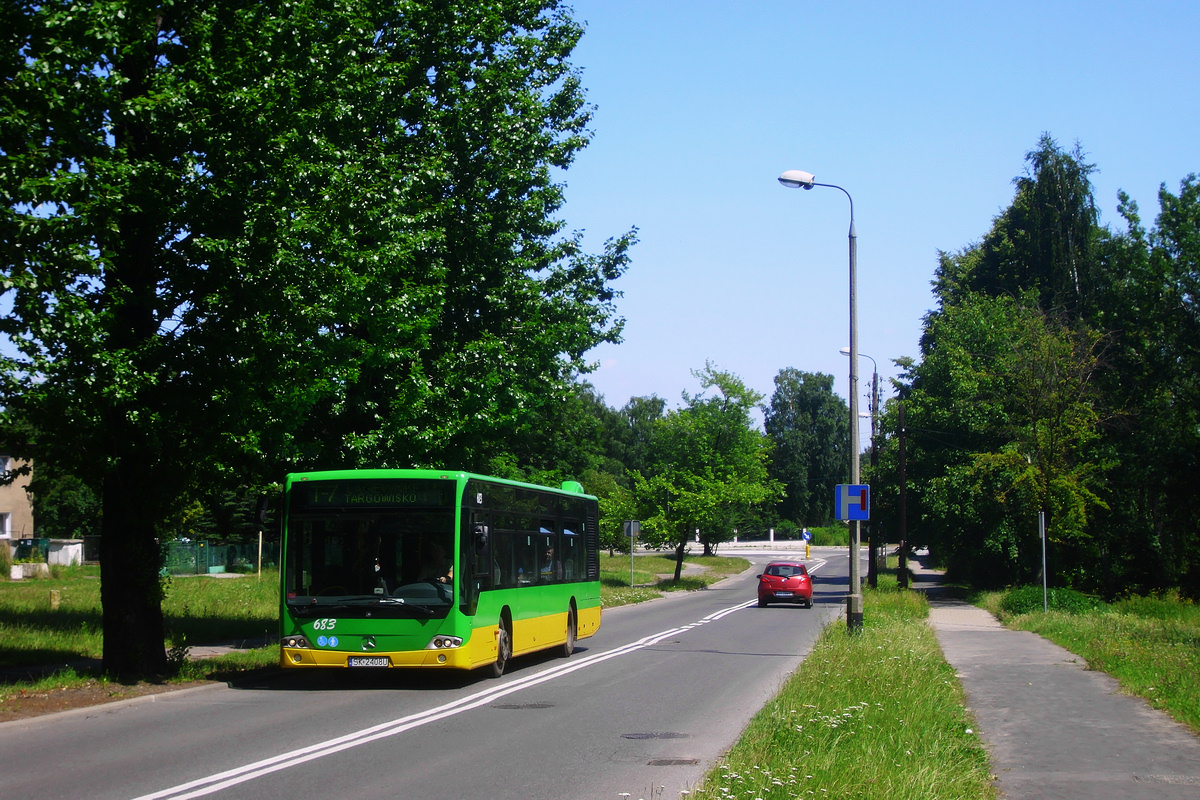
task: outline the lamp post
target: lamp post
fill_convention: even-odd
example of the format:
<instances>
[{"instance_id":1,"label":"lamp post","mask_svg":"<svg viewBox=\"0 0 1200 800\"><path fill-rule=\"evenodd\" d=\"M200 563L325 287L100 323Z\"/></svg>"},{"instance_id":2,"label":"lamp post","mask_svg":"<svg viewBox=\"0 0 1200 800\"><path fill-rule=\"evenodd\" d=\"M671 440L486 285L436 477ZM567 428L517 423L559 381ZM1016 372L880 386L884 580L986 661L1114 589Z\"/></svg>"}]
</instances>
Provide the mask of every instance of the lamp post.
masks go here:
<instances>
[{"instance_id":1,"label":"lamp post","mask_svg":"<svg viewBox=\"0 0 1200 800\"><path fill-rule=\"evenodd\" d=\"M871 466L873 471L877 463L877 415L879 403L878 368L875 360L872 356L859 352L858 356L872 361L873 367L870 401L871 443ZM878 541L879 526L871 522L869 529L869 554L867 582L873 588L877 587L878 581L879 560L877 550L883 544ZM847 346L839 350L843 355L850 356L850 350Z\"/></svg>"},{"instance_id":2,"label":"lamp post","mask_svg":"<svg viewBox=\"0 0 1200 800\"><path fill-rule=\"evenodd\" d=\"M839 189L846 195L850 204L849 249L849 302L850 410L850 484L859 484L858 386L857 375L858 350L857 327L857 240L853 209L853 200L849 192L840 186L816 182L813 174L798 170L787 170L777 178L784 187L810 190L815 186ZM851 630L862 628L863 602L860 580L859 552L860 524L858 520L849 520L849 594L847 600L847 626Z\"/></svg>"}]
</instances>

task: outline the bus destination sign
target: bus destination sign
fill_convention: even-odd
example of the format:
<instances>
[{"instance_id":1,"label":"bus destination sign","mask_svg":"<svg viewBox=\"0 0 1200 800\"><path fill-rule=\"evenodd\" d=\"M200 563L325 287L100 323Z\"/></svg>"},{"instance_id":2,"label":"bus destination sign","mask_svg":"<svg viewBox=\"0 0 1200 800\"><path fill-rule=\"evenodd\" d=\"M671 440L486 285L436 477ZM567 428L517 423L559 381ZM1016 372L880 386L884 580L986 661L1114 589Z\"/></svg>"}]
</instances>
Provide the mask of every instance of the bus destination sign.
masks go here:
<instances>
[{"instance_id":1,"label":"bus destination sign","mask_svg":"<svg viewBox=\"0 0 1200 800\"><path fill-rule=\"evenodd\" d=\"M417 479L413 480L326 480L292 484L293 510L313 510L331 508L443 508L453 505L454 481Z\"/></svg>"}]
</instances>

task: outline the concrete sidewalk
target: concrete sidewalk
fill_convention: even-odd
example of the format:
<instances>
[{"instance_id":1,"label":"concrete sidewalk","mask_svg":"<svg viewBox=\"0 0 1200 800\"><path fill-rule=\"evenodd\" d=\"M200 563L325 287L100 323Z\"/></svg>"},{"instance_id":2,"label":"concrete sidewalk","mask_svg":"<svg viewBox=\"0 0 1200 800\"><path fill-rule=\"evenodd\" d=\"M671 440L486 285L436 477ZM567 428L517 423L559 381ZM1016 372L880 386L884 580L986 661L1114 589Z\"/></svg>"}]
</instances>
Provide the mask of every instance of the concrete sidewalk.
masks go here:
<instances>
[{"instance_id":1,"label":"concrete sidewalk","mask_svg":"<svg viewBox=\"0 0 1200 800\"><path fill-rule=\"evenodd\" d=\"M997 787L1010 800L1092 799L1099 800L1197 800L1200 796L1200 737L1138 698L1121 694L1118 683L1106 674L1088 670L1082 659L1035 634L1005 629L990 613L965 602L944 597L938 590L940 574L916 565L914 588L930 589L931 622L947 660L956 669L990 756Z\"/></svg>"}]
</instances>

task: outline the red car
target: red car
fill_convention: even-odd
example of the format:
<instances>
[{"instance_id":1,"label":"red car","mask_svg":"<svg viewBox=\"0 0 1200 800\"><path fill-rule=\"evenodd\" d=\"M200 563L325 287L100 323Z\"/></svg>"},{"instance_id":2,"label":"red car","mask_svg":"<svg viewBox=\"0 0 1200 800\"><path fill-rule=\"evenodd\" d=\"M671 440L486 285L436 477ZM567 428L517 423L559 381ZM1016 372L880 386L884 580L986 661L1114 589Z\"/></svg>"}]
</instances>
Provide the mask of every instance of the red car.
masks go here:
<instances>
[{"instance_id":1,"label":"red car","mask_svg":"<svg viewBox=\"0 0 1200 800\"><path fill-rule=\"evenodd\" d=\"M811 579L805 566L799 562L789 561L776 561L768 564L763 573L759 575L758 594L758 607L765 607L770 603L801 603L807 608L812 608L813 587Z\"/></svg>"}]
</instances>

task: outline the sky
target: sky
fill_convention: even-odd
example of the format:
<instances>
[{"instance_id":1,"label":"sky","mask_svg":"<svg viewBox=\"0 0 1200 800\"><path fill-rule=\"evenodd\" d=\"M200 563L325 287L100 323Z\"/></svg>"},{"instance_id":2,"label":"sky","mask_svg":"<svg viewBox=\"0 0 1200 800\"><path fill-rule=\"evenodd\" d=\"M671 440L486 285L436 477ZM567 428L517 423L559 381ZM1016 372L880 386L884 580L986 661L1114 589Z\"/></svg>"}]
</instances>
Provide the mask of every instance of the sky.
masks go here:
<instances>
[{"instance_id":1,"label":"sky","mask_svg":"<svg viewBox=\"0 0 1200 800\"><path fill-rule=\"evenodd\" d=\"M1138 201L1144 225L1154 221L1160 184L1177 194L1181 180L1200 167L1200 2L879 2L573 0L574 15L586 28L573 57L595 112L592 141L565 175L567 230L583 230L586 250L599 253L605 240L637 226L640 240L627 273L616 282L619 314L626 319L623 343L602 346L588 354L600 367L587 378L615 409L635 396L659 395L673 406L701 389L692 373L711 361L769 399L782 368L834 374L837 395L848 397L849 361L838 350L849 345L848 200L837 189L789 190L777 183L780 172L801 168L852 196L857 235L859 351L874 358L883 382L899 374L892 359L918 358L922 318L935 304L930 290L939 251L955 252L980 240L1013 198L1014 179L1025 174L1025 156L1046 132L1068 151L1078 143L1097 171L1092 178L1102 223L1123 231L1116 207L1119 189ZM859 368L863 412L873 365L864 357Z\"/></svg>"}]
</instances>

